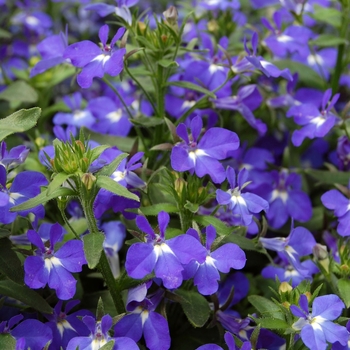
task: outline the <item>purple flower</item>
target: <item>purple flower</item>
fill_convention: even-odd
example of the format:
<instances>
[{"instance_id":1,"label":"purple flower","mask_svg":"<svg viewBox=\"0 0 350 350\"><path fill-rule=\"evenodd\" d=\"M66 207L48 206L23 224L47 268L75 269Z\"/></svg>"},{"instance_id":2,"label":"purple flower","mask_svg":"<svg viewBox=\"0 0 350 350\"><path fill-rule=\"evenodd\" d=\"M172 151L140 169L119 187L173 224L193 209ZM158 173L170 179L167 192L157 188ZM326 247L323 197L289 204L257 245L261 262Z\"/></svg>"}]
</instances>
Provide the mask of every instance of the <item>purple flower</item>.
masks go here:
<instances>
[{"instance_id":1,"label":"purple flower","mask_svg":"<svg viewBox=\"0 0 350 350\"><path fill-rule=\"evenodd\" d=\"M128 135L132 125L126 113L121 104L117 105L111 98L104 96L105 97L100 97L90 100L88 106L88 110L96 117L95 122L90 128L95 131L104 134L109 134L124 137Z\"/></svg>"},{"instance_id":2,"label":"purple flower","mask_svg":"<svg viewBox=\"0 0 350 350\"><path fill-rule=\"evenodd\" d=\"M89 109L82 109L82 102L83 104L82 96L80 92L76 92L71 95L64 96L63 100L66 105L70 110L70 112L60 112L56 113L53 119L54 124L62 125L62 124L79 127L86 126L84 127L89 127L96 121Z\"/></svg>"},{"instance_id":3,"label":"purple flower","mask_svg":"<svg viewBox=\"0 0 350 350\"><path fill-rule=\"evenodd\" d=\"M81 310L68 314L79 302L78 300L70 300L66 305L63 312L62 309L63 302L59 301L56 305L53 310L53 314L45 314L45 317L50 321L45 324L50 327L52 331L52 341L49 347L49 350L53 350L62 348L66 349L69 341L73 338L79 336L85 336L89 335L89 331L86 326L81 320L81 317L88 315L92 315L90 311L85 310Z\"/></svg>"},{"instance_id":4,"label":"purple flower","mask_svg":"<svg viewBox=\"0 0 350 350\"><path fill-rule=\"evenodd\" d=\"M130 25L132 24L132 16L130 12L129 7L131 7L138 3L139 0L115 0L117 4L117 6L109 5L104 3L94 4L89 5L85 7L85 11L86 10L96 11L101 17L104 17L110 14L114 13L118 16L122 18Z\"/></svg>"},{"instance_id":5,"label":"purple flower","mask_svg":"<svg viewBox=\"0 0 350 350\"><path fill-rule=\"evenodd\" d=\"M302 222L308 221L312 215L312 205L309 196L301 190L302 187L301 176L295 173L290 173L285 169L279 172L274 169L271 173L271 184L265 183L260 186L256 190L259 194L269 202L269 210L266 215L270 226L274 228L280 228L286 223L289 217Z\"/></svg>"},{"instance_id":6,"label":"purple flower","mask_svg":"<svg viewBox=\"0 0 350 350\"><path fill-rule=\"evenodd\" d=\"M119 250L122 248L126 235L126 228L121 222L117 221L110 221L101 225L101 229L105 232L105 239L103 243L103 247L106 253L107 258L109 262L114 278L117 278L120 274Z\"/></svg>"},{"instance_id":7,"label":"purple flower","mask_svg":"<svg viewBox=\"0 0 350 350\"><path fill-rule=\"evenodd\" d=\"M266 213L269 207L268 202L257 195L249 192L242 192L245 187L250 184L247 182L248 176L248 171L244 168L238 173L237 184L236 181L236 175L234 169L230 167L228 167L226 172L228 181L230 185L230 189L226 192L220 189L216 190L216 196L217 202L221 205L227 205L235 217L239 217L242 225L246 226L250 225L253 219L253 213L260 213L263 209Z\"/></svg>"},{"instance_id":8,"label":"purple flower","mask_svg":"<svg viewBox=\"0 0 350 350\"><path fill-rule=\"evenodd\" d=\"M106 73L112 76L116 76L120 74L124 67L123 59L126 52L126 48L119 49L115 48L115 44L123 35L126 29L120 27L108 46L107 42L109 30L108 25L103 25L99 31L99 37L102 44L102 49L94 43L87 40L73 44L67 47L63 57L66 59L70 59L73 65L82 69L82 71L78 74L77 79L78 84L83 88L91 87L94 77L102 78Z\"/></svg>"},{"instance_id":9,"label":"purple flower","mask_svg":"<svg viewBox=\"0 0 350 350\"><path fill-rule=\"evenodd\" d=\"M292 136L292 141L294 146L300 146L306 137L312 139L316 137L323 137L332 129L335 124L337 117L330 111L333 107L339 98L340 94L338 93L333 96L332 100L329 101L333 91L329 89L323 94L322 107L320 111L315 105L307 103L291 107L287 113L287 117L293 116L296 124L304 126L299 130L295 130Z\"/></svg>"},{"instance_id":10,"label":"purple flower","mask_svg":"<svg viewBox=\"0 0 350 350\"><path fill-rule=\"evenodd\" d=\"M236 96L225 97L212 100L216 108L232 110L235 110L239 112L249 124L249 125L258 130L259 134L261 135L265 134L267 130L267 126L260 120L255 118L252 111L259 107L262 101L262 97L256 85L247 85L240 88Z\"/></svg>"},{"instance_id":11,"label":"purple flower","mask_svg":"<svg viewBox=\"0 0 350 350\"><path fill-rule=\"evenodd\" d=\"M248 49L246 42L244 43L245 49L248 54L243 60L239 61L237 60L231 68L234 73L240 73L246 71L251 71L257 69L263 73L268 77L274 77L272 78L282 77L288 80L292 80L293 79L289 69L279 70L276 66L271 63L267 61L261 56L257 56L258 38L258 34L254 31L251 41L252 47L252 51Z\"/></svg>"},{"instance_id":12,"label":"purple flower","mask_svg":"<svg viewBox=\"0 0 350 350\"><path fill-rule=\"evenodd\" d=\"M51 68L64 62L65 60L63 56L65 50L68 46L68 33L59 32L60 34L50 36L45 39L37 45L37 49L42 57L43 59L34 66L30 73L30 77L33 77L46 71Z\"/></svg>"},{"instance_id":13,"label":"purple flower","mask_svg":"<svg viewBox=\"0 0 350 350\"><path fill-rule=\"evenodd\" d=\"M224 336L224 337L228 350L235 350L240 348L236 347L234 339L231 333L227 332L226 332ZM205 344L195 349L198 350L223 350L222 347L219 346L215 344ZM242 345L241 349L244 350L251 350L252 346L251 346L250 342L246 342Z\"/></svg>"},{"instance_id":14,"label":"purple flower","mask_svg":"<svg viewBox=\"0 0 350 350\"><path fill-rule=\"evenodd\" d=\"M18 146L14 147L9 151L7 151L6 143L7 142L4 141L0 142L0 165L4 166L7 170L8 171L14 168L23 163L26 159L28 155L30 150L23 145Z\"/></svg>"},{"instance_id":15,"label":"purple flower","mask_svg":"<svg viewBox=\"0 0 350 350\"><path fill-rule=\"evenodd\" d=\"M323 204L327 209L334 210L334 214L338 219L338 223L337 230L338 234L344 237L350 235L350 199L346 197L337 190L333 189L333 190L328 191L322 195L321 200ZM349 185L350 187L350 182Z\"/></svg>"},{"instance_id":16,"label":"purple flower","mask_svg":"<svg viewBox=\"0 0 350 350\"><path fill-rule=\"evenodd\" d=\"M206 257L204 262L196 261L190 262L185 268L184 275L186 279L194 277L194 283L197 287L199 292L204 295L210 295L216 293L219 287L218 281L220 280L220 276L219 272L226 273L230 272L230 268L241 269L245 266L246 258L244 251L237 245L233 243L227 243L212 251L210 250L216 236L216 232L214 227L210 225L206 229ZM199 243L200 239L196 230L190 229L187 234L195 237Z\"/></svg>"},{"instance_id":17,"label":"purple flower","mask_svg":"<svg viewBox=\"0 0 350 350\"><path fill-rule=\"evenodd\" d=\"M71 240L67 242L55 252L55 244L59 242L63 239L63 228L58 223L51 226L49 233L50 237L50 247L45 246L43 240L35 230L29 230L27 234L29 241L38 248L35 252L36 256L30 256L26 259L24 264L25 276L25 283L31 288L36 289L41 288L48 284L50 288L55 289L59 299L64 300L68 300L74 296L76 289L76 280L70 273L81 272L83 264L87 264L84 254L82 241L76 240Z\"/></svg>"},{"instance_id":18,"label":"purple flower","mask_svg":"<svg viewBox=\"0 0 350 350\"><path fill-rule=\"evenodd\" d=\"M304 268L301 264L300 259L304 256L311 254L316 243L315 239L311 233L305 228L301 227L296 228L292 229L288 237L284 237L268 238L260 237L259 242L263 245L265 249L269 249L278 252L280 257L281 256L285 257L289 262L299 273L303 274L303 272L308 273L308 268Z\"/></svg>"},{"instance_id":19,"label":"purple flower","mask_svg":"<svg viewBox=\"0 0 350 350\"><path fill-rule=\"evenodd\" d=\"M126 259L125 268L129 276L136 279L141 279L154 271L156 277L160 278L166 288L173 289L178 288L182 283L183 278L182 271L184 270L183 265L190 263L192 260L202 262L206 259L206 253L201 244L193 237L187 234L183 234L168 240L165 239L165 231L168 225L170 218L166 212L161 211L158 215L159 230L161 234L156 234L145 217L139 215L136 219L136 223L140 230L146 233L145 242L132 244L127 253Z\"/></svg>"},{"instance_id":20,"label":"purple flower","mask_svg":"<svg viewBox=\"0 0 350 350\"><path fill-rule=\"evenodd\" d=\"M33 319L27 319L19 323L23 319L23 315L16 315L9 320L8 323L4 321L0 323L0 334L9 334L16 339L16 350L24 350L28 349L35 350L41 350L49 343L52 338L52 333L50 328L46 325L37 320Z\"/></svg>"},{"instance_id":21,"label":"purple flower","mask_svg":"<svg viewBox=\"0 0 350 350\"><path fill-rule=\"evenodd\" d=\"M115 336L125 336L129 337L135 341L139 341L143 334L147 347L151 350L169 350L171 342L167 320L161 315L155 311L156 308L164 296L164 291L160 289L153 294L147 297L147 284L142 284L139 286L129 290L126 308L129 313L122 318L115 326Z\"/></svg>"},{"instance_id":22,"label":"purple flower","mask_svg":"<svg viewBox=\"0 0 350 350\"><path fill-rule=\"evenodd\" d=\"M75 350L78 348L81 350L95 350L99 349L110 341L114 339L115 343L112 349L115 350L139 350L139 348L133 340L127 337L111 337L108 332L112 326L113 321L111 316L105 314L100 321L96 321L92 316L84 316L82 320L90 331L90 335L86 337L76 337L70 340L67 346L66 350Z\"/></svg>"},{"instance_id":23,"label":"purple flower","mask_svg":"<svg viewBox=\"0 0 350 350\"><path fill-rule=\"evenodd\" d=\"M309 52L308 42L311 38L313 34L311 30L305 27L301 26L289 26L282 32L282 15L281 11L276 11L273 15L273 20L275 24L276 28L274 28L271 24L266 18L262 18L262 22L265 27L273 33L266 38L263 42L272 52L275 56L282 57L286 57L289 53L298 52L302 56L307 56Z\"/></svg>"},{"instance_id":24,"label":"purple flower","mask_svg":"<svg viewBox=\"0 0 350 350\"><path fill-rule=\"evenodd\" d=\"M221 128L213 127L206 131L198 143L197 142L203 126L201 118L195 117L191 122L191 139L189 138L185 124L180 124L177 128L177 133L183 141L178 143L173 147L171 155L171 165L174 170L179 171L190 171L191 174L195 173L198 177L202 177L207 174L212 178L213 182L220 183L224 181L225 177L225 170L219 160L226 159L228 151L236 150L239 146L239 138L234 132Z\"/></svg>"},{"instance_id":25,"label":"purple flower","mask_svg":"<svg viewBox=\"0 0 350 350\"><path fill-rule=\"evenodd\" d=\"M312 312L309 314L308 299L303 293L300 297L299 302L300 308L293 304L290 308L292 314L300 318L291 327L297 331L301 331L300 336L305 345L311 349L320 350L324 350L328 347L327 342L332 343L338 342L343 345L346 345L348 340L348 332L346 328L332 322L334 320L340 316L345 306L344 304L338 296L333 294L316 297L312 306Z\"/></svg>"},{"instance_id":26,"label":"purple flower","mask_svg":"<svg viewBox=\"0 0 350 350\"><path fill-rule=\"evenodd\" d=\"M12 182L11 186L7 187L7 174L4 166L0 165L0 223L7 224L12 223L18 215L22 216L26 216L30 213L34 213L39 218L44 217L44 207L40 205L26 211L14 212L10 212L10 210L13 206L18 205L36 196L41 193L40 187L48 184L48 182L44 175L38 172L30 171L24 171L18 174Z\"/></svg>"}]
</instances>

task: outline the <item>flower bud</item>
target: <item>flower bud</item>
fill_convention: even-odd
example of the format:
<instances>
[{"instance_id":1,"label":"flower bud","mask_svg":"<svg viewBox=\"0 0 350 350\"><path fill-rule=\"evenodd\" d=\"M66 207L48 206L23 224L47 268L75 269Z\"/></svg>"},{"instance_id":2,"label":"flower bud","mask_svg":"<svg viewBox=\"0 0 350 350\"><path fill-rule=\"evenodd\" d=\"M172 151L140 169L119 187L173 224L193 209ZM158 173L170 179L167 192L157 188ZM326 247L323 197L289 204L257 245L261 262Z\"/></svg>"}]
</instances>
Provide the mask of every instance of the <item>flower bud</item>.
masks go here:
<instances>
[{"instance_id":1,"label":"flower bud","mask_svg":"<svg viewBox=\"0 0 350 350\"><path fill-rule=\"evenodd\" d=\"M76 140L75 142L75 146L76 144L81 150L83 154L85 151L85 145L80 140Z\"/></svg>"},{"instance_id":2,"label":"flower bud","mask_svg":"<svg viewBox=\"0 0 350 350\"><path fill-rule=\"evenodd\" d=\"M86 173L81 176L81 180L87 189L88 190L90 190L93 186L96 180L96 177L91 173Z\"/></svg>"},{"instance_id":3,"label":"flower bud","mask_svg":"<svg viewBox=\"0 0 350 350\"><path fill-rule=\"evenodd\" d=\"M315 257L318 262L324 269L328 274L329 272L329 267L330 263L329 256L327 251L327 247L318 243L314 246L313 251L313 253Z\"/></svg>"},{"instance_id":4,"label":"flower bud","mask_svg":"<svg viewBox=\"0 0 350 350\"><path fill-rule=\"evenodd\" d=\"M279 287L279 293L285 293L289 292L293 290L292 286L288 283L286 282L282 282Z\"/></svg>"},{"instance_id":5,"label":"flower bud","mask_svg":"<svg viewBox=\"0 0 350 350\"><path fill-rule=\"evenodd\" d=\"M167 22L171 27L177 27L178 23L178 12L175 6L170 6L167 10L163 12L163 15Z\"/></svg>"},{"instance_id":6,"label":"flower bud","mask_svg":"<svg viewBox=\"0 0 350 350\"><path fill-rule=\"evenodd\" d=\"M174 183L174 186L176 191L180 196L182 193L183 189L186 184L186 181L185 180L181 178L177 178Z\"/></svg>"}]
</instances>

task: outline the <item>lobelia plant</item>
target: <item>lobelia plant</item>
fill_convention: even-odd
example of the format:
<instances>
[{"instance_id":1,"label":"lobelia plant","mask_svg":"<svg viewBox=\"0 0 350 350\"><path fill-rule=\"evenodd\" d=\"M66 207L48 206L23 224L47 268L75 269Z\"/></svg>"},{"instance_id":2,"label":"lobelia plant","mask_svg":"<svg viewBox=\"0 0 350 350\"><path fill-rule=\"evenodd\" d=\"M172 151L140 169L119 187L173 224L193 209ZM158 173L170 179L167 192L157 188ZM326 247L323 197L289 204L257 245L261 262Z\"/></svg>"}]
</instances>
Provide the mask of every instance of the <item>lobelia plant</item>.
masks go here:
<instances>
[{"instance_id":1,"label":"lobelia plant","mask_svg":"<svg viewBox=\"0 0 350 350\"><path fill-rule=\"evenodd\" d=\"M0 350L124 350L317 349L348 349L350 336L350 217L349 167L350 157L349 0L278 1L196 0L168 5L164 2L128 0L104 2L85 0L16 1L16 5L0 0L2 23L0 57Z\"/></svg>"}]
</instances>

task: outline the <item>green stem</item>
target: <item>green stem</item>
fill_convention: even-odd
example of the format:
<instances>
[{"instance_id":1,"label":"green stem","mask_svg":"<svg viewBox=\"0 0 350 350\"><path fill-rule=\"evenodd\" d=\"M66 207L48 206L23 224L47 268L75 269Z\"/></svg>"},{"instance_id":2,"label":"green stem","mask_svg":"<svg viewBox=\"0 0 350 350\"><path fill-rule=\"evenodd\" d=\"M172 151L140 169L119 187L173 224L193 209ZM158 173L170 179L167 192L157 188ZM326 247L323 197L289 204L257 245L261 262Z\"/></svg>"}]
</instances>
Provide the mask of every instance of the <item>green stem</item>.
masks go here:
<instances>
[{"instance_id":1,"label":"green stem","mask_svg":"<svg viewBox=\"0 0 350 350\"><path fill-rule=\"evenodd\" d=\"M156 114L157 113L157 109L154 103L153 104L153 99L149 96L148 92L145 90L143 86L130 71L127 65L124 66L124 67L126 71L131 78L139 87L143 92L148 100L152 106L152 107Z\"/></svg>"},{"instance_id":2,"label":"green stem","mask_svg":"<svg viewBox=\"0 0 350 350\"><path fill-rule=\"evenodd\" d=\"M67 217L63 208L59 205L59 209L62 217L64 221L67 226L78 240L82 240L81 239L77 233L74 229L69 222Z\"/></svg>"},{"instance_id":3,"label":"green stem","mask_svg":"<svg viewBox=\"0 0 350 350\"><path fill-rule=\"evenodd\" d=\"M118 314L125 312L120 289L114 277L105 253L103 249L99 260L98 267L110 292L113 302ZM88 229L91 234L96 234L100 231L97 224L93 211L93 204L95 196L93 195L87 197L85 191L86 190L82 189L80 199L87 221Z\"/></svg>"},{"instance_id":4,"label":"green stem","mask_svg":"<svg viewBox=\"0 0 350 350\"><path fill-rule=\"evenodd\" d=\"M333 75L332 74L331 85L333 94L337 93L339 88L339 82L344 66L343 60L344 56L345 48L345 43L341 43L343 44L338 45L337 59L335 69ZM343 12L342 22L339 34L339 38L346 39L349 25L349 21L350 11L349 1L344 1L342 2L343 8L342 14Z\"/></svg>"}]
</instances>

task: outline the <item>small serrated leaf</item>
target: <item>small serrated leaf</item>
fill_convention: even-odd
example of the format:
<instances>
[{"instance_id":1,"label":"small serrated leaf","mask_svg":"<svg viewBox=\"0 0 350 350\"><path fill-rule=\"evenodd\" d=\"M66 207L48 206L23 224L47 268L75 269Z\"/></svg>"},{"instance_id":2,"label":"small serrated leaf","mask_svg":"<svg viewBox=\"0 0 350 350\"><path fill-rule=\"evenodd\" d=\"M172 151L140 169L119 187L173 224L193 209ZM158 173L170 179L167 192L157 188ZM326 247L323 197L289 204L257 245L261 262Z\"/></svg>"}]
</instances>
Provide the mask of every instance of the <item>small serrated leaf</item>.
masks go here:
<instances>
[{"instance_id":1,"label":"small serrated leaf","mask_svg":"<svg viewBox=\"0 0 350 350\"><path fill-rule=\"evenodd\" d=\"M270 300L264 297L257 295L250 295L252 296L248 296L248 300L255 308L260 314L263 317L267 317L274 318L285 321L285 317L280 307Z\"/></svg>"},{"instance_id":2,"label":"small serrated leaf","mask_svg":"<svg viewBox=\"0 0 350 350\"><path fill-rule=\"evenodd\" d=\"M350 306L350 280L348 279L342 278L338 280L338 284L337 284L340 296L344 302L347 308L349 308Z\"/></svg>"},{"instance_id":3,"label":"small serrated leaf","mask_svg":"<svg viewBox=\"0 0 350 350\"><path fill-rule=\"evenodd\" d=\"M24 279L23 268L20 260L17 255L12 249L12 245L11 241L7 238L2 238L0 241L0 272L6 276L13 281L19 284L23 284Z\"/></svg>"},{"instance_id":4,"label":"small serrated leaf","mask_svg":"<svg viewBox=\"0 0 350 350\"><path fill-rule=\"evenodd\" d=\"M5 334L0 334L0 349L13 350L17 349L16 348L16 339L14 338L9 334L3 333Z\"/></svg>"},{"instance_id":5,"label":"small serrated leaf","mask_svg":"<svg viewBox=\"0 0 350 350\"><path fill-rule=\"evenodd\" d=\"M13 212L21 211L30 209L35 207L41 204L43 204L52 199L56 198L60 196L72 196L76 195L75 191L71 190L73 189L65 188L62 187L55 190L49 195L47 195L47 190L44 191L35 197L30 199L29 200L11 208L10 211Z\"/></svg>"},{"instance_id":6,"label":"small serrated leaf","mask_svg":"<svg viewBox=\"0 0 350 350\"><path fill-rule=\"evenodd\" d=\"M0 142L6 137L14 133L27 131L35 126L41 114L41 109L37 107L29 109L22 109L14 113L7 117L0 120Z\"/></svg>"},{"instance_id":7,"label":"small serrated leaf","mask_svg":"<svg viewBox=\"0 0 350 350\"><path fill-rule=\"evenodd\" d=\"M262 328L264 328L274 330L283 330L288 328L289 327L288 323L280 319L272 318L261 318L257 320L257 321Z\"/></svg>"},{"instance_id":8,"label":"small serrated leaf","mask_svg":"<svg viewBox=\"0 0 350 350\"><path fill-rule=\"evenodd\" d=\"M7 296L22 302L27 305L43 313L51 314L52 310L50 306L38 293L24 285L20 285L10 280L2 280L0 283L0 294Z\"/></svg>"},{"instance_id":9,"label":"small serrated leaf","mask_svg":"<svg viewBox=\"0 0 350 350\"><path fill-rule=\"evenodd\" d=\"M109 164L103 167L96 175L111 176L113 173L118 167L123 160L128 157L128 154L124 153L120 154Z\"/></svg>"},{"instance_id":10,"label":"small serrated leaf","mask_svg":"<svg viewBox=\"0 0 350 350\"><path fill-rule=\"evenodd\" d=\"M160 211L164 211L168 213L175 213L179 212L177 206L169 203L159 203L151 206L138 208L145 216L156 216L158 215Z\"/></svg>"},{"instance_id":11,"label":"small serrated leaf","mask_svg":"<svg viewBox=\"0 0 350 350\"><path fill-rule=\"evenodd\" d=\"M96 183L99 188L103 188L117 195L134 200L138 202L140 201L139 197L128 190L117 182L107 176L99 175L96 181Z\"/></svg>"},{"instance_id":12,"label":"small serrated leaf","mask_svg":"<svg viewBox=\"0 0 350 350\"><path fill-rule=\"evenodd\" d=\"M69 178L75 175L73 174L68 174L61 172L56 175L50 183L47 189L46 194L47 196L51 195L53 191L57 189Z\"/></svg>"},{"instance_id":13,"label":"small serrated leaf","mask_svg":"<svg viewBox=\"0 0 350 350\"><path fill-rule=\"evenodd\" d=\"M195 291L191 291L179 289L173 293L181 297L180 303L186 316L191 324L195 327L203 327L209 318L210 314L210 308L208 302L205 297Z\"/></svg>"},{"instance_id":14,"label":"small serrated leaf","mask_svg":"<svg viewBox=\"0 0 350 350\"><path fill-rule=\"evenodd\" d=\"M91 269L95 268L99 262L100 258L103 248L103 244L105 237L101 232L92 232L94 233L90 233L83 236L83 243L85 256L88 263L88 267Z\"/></svg>"}]
</instances>

